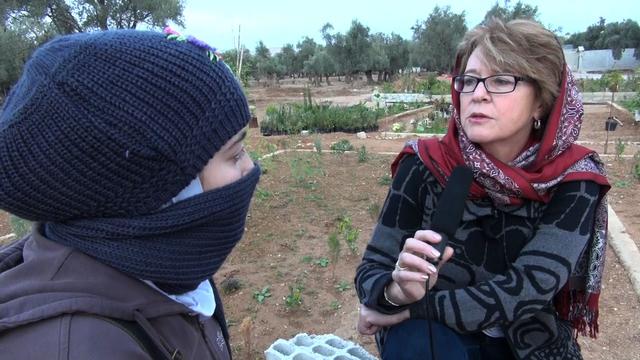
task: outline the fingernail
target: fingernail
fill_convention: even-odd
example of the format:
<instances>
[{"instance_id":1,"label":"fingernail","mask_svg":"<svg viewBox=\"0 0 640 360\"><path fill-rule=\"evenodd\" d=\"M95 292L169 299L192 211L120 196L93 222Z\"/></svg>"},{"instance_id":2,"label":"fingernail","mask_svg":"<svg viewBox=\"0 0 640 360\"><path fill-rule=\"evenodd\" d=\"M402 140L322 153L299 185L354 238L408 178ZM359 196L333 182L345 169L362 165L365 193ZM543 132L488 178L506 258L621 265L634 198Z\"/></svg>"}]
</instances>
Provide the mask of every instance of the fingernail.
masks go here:
<instances>
[{"instance_id":1,"label":"fingernail","mask_svg":"<svg viewBox=\"0 0 640 360\"><path fill-rule=\"evenodd\" d=\"M431 253L433 257L438 258L439 258L441 254L440 253L439 251L435 249L431 249Z\"/></svg>"},{"instance_id":2,"label":"fingernail","mask_svg":"<svg viewBox=\"0 0 640 360\"><path fill-rule=\"evenodd\" d=\"M424 280L428 280L429 278L429 276L427 275L421 275L421 278Z\"/></svg>"},{"instance_id":3,"label":"fingernail","mask_svg":"<svg viewBox=\"0 0 640 360\"><path fill-rule=\"evenodd\" d=\"M433 272L436 272L437 270L432 264L428 263L428 269Z\"/></svg>"}]
</instances>

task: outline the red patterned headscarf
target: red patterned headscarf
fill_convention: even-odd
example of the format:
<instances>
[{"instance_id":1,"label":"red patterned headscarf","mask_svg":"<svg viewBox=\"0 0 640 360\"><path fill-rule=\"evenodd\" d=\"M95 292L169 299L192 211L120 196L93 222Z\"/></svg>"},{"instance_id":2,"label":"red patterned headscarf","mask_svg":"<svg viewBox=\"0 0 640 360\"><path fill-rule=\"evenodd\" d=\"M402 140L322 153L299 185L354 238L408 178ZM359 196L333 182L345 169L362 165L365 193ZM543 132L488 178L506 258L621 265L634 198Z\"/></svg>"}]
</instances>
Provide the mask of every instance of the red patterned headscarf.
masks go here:
<instances>
[{"instance_id":1,"label":"red patterned headscarf","mask_svg":"<svg viewBox=\"0 0 640 360\"><path fill-rule=\"evenodd\" d=\"M509 164L504 163L487 153L469 139L462 129L460 117L460 104L459 93L452 89L453 113L449 121L447 134L441 139L434 138L410 141L391 165L394 174L401 159L408 154L417 154L432 174L444 186L454 167L464 164L473 170L474 176L470 197L475 199L489 197L495 204L518 204L525 200L539 201L546 203L550 200L553 188L559 183L578 180L590 180L602 185L601 198L598 206L592 238L583 256L588 258L574 270L572 277L587 279L586 283L574 287L576 282L570 280L555 299L557 309L560 315L571 322L579 333L595 336L597 332L598 300L600 292L606 246L607 213L606 194L610 186L607 180L603 163L594 151L576 144L582 122L583 110L582 100L570 70L565 66L560 92L547 119L543 136L539 141L531 141L523 151Z\"/></svg>"}]
</instances>

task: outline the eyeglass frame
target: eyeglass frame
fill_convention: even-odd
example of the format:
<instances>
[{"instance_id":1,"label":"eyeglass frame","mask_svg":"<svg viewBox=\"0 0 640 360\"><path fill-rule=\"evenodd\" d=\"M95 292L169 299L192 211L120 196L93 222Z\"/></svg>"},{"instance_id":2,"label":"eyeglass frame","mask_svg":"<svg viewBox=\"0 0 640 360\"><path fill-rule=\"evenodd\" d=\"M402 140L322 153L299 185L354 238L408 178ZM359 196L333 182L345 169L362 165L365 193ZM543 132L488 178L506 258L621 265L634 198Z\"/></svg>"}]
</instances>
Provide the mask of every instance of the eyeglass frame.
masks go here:
<instances>
[{"instance_id":1,"label":"eyeglass frame","mask_svg":"<svg viewBox=\"0 0 640 360\"><path fill-rule=\"evenodd\" d=\"M482 83L488 93L495 94L505 94L510 93L515 91L517 84L521 81L527 82L531 82L532 80L531 78L513 75L514 74L497 74L489 76L482 78L471 75L466 74L463 74L452 77L453 87L455 91L461 94L466 94L475 92L479 84ZM513 89L509 91L503 92L499 92L491 91L487 88L485 80L492 78L498 77L501 76L506 76L513 77L514 81ZM456 89L456 79L468 77L476 79L476 83L473 89L469 91L462 91Z\"/></svg>"}]
</instances>

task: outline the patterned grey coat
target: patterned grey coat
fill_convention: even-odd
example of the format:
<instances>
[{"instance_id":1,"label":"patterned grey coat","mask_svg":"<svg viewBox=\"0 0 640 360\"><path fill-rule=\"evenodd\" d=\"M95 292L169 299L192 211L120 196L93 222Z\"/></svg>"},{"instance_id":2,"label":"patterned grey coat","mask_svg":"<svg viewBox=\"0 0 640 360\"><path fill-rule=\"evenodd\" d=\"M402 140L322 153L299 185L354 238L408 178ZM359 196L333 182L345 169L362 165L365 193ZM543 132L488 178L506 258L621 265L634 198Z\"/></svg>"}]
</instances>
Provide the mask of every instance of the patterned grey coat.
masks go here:
<instances>
[{"instance_id":1,"label":"patterned grey coat","mask_svg":"<svg viewBox=\"0 0 640 360\"><path fill-rule=\"evenodd\" d=\"M472 333L499 326L503 330L516 359L583 359L569 323L558 318L553 303L553 297L565 284L590 240L600 189L599 185L590 181L574 181L558 185L549 204L527 200L521 205L496 206L489 200L467 200L462 223L448 245L454 249L454 256L441 268L436 286L429 293L430 308L428 315L423 302L409 305L412 318L429 317L461 333ZM394 307L384 301L383 290L391 280L391 273L405 240L419 229L429 229L442 187L416 156L407 156L400 165L386 199L385 204L356 275L356 287L361 303L382 313L397 313L408 307ZM385 329L377 337L379 346L384 346Z\"/></svg>"}]
</instances>

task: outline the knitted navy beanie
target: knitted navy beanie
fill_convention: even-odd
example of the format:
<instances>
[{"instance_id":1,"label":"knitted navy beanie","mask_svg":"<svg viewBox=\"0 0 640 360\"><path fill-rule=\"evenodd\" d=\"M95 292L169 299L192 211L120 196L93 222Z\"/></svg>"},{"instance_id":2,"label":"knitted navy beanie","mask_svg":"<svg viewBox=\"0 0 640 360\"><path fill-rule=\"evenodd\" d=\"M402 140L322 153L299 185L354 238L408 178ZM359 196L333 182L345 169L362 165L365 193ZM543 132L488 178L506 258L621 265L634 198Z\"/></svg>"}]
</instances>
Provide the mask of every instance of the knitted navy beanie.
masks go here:
<instances>
[{"instance_id":1,"label":"knitted navy beanie","mask_svg":"<svg viewBox=\"0 0 640 360\"><path fill-rule=\"evenodd\" d=\"M161 33L131 30L118 30L70 35L54 39L37 50L25 66L23 74L6 99L0 118L0 207L23 218L39 221L59 221L105 217L129 217L157 210L190 183L223 145L246 125L250 116L247 102L238 82L225 64L209 57L207 51L191 43L171 40Z\"/></svg>"}]
</instances>

